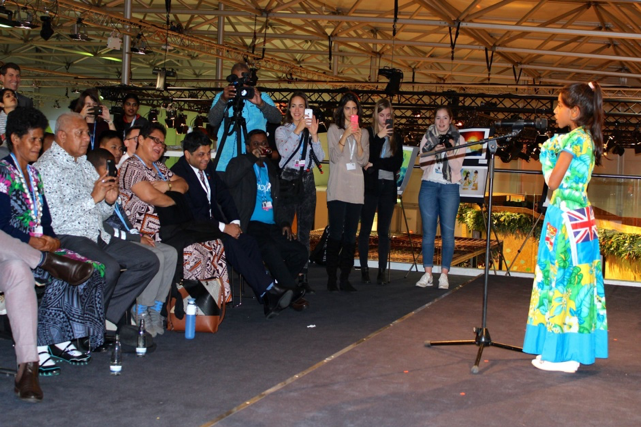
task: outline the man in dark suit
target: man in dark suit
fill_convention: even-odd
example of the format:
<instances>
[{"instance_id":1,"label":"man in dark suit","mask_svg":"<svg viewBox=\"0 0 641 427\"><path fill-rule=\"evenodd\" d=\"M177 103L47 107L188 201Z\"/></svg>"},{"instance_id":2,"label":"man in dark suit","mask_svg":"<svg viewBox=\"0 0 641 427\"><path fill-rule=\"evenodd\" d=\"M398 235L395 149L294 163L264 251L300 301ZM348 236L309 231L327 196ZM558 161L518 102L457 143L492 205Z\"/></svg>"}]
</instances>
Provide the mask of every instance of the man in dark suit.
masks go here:
<instances>
[{"instance_id":1,"label":"man in dark suit","mask_svg":"<svg viewBox=\"0 0 641 427\"><path fill-rule=\"evenodd\" d=\"M184 154L170 170L187 181L190 190L184 195L195 220L207 220L220 229L227 260L247 281L252 286L257 285L261 288L272 283L272 280L265 271L259 247L255 240L247 234L243 234L240 224L240 217L235 203L224 182L220 179L211 162L211 142L205 134L199 131L194 131L186 136L183 142ZM300 311L309 305L302 298L303 293L295 292L291 304L292 308ZM279 281L280 286L287 287L287 284L281 284L278 277L273 277Z\"/></svg>"},{"instance_id":2,"label":"man in dark suit","mask_svg":"<svg viewBox=\"0 0 641 427\"><path fill-rule=\"evenodd\" d=\"M280 203L278 175L274 165L268 160L269 150L266 132L258 129L249 132L246 142L246 153L233 158L229 163L224 176L224 181L232 195L239 212L241 227L258 242L262 257L270 272L284 288L299 289L297 278L308 258L307 248L296 240Z\"/></svg>"},{"instance_id":3,"label":"man in dark suit","mask_svg":"<svg viewBox=\"0 0 641 427\"><path fill-rule=\"evenodd\" d=\"M21 80L21 69L16 63L5 63L0 69L0 82L3 88L8 88L13 90L16 94L18 101L18 107L33 107L33 100L25 96L18 92Z\"/></svg>"}]
</instances>

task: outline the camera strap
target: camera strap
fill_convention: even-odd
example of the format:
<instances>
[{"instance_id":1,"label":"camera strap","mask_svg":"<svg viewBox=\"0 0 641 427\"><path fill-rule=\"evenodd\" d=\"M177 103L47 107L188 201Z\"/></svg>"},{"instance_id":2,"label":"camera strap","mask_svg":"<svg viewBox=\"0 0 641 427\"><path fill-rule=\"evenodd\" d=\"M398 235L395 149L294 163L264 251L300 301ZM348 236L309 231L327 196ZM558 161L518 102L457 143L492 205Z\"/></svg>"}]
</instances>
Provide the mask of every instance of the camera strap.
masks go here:
<instances>
[{"instance_id":1,"label":"camera strap","mask_svg":"<svg viewBox=\"0 0 641 427\"><path fill-rule=\"evenodd\" d=\"M309 135L308 129L304 129L301 135L298 146L296 148L288 158L284 164L286 166L296 155L301 149L301 145L303 145L302 154L301 160L304 160L306 156L307 146L306 142L307 142ZM299 178L302 173L305 167L300 165ZM284 170L288 168L284 167L281 171L280 176L282 178Z\"/></svg>"}]
</instances>

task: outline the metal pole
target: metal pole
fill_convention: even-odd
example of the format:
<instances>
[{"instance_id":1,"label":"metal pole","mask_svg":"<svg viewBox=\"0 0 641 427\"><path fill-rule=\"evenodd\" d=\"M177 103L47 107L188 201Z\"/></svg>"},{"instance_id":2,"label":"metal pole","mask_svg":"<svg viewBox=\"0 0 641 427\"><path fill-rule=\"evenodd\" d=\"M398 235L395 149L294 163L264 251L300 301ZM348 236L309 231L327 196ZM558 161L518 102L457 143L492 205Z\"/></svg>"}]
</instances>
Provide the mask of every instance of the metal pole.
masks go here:
<instances>
[{"instance_id":1,"label":"metal pole","mask_svg":"<svg viewBox=\"0 0 641 427\"><path fill-rule=\"evenodd\" d=\"M222 45L224 41L224 22L225 16L221 14L218 18L217 41L218 44ZM223 80L223 58L216 58L216 76L217 80ZM224 10L224 5L221 1L219 4L219 10L222 11Z\"/></svg>"},{"instance_id":2,"label":"metal pole","mask_svg":"<svg viewBox=\"0 0 641 427\"><path fill-rule=\"evenodd\" d=\"M130 50L131 40L129 34L126 32L123 33L122 56L122 62L121 83L126 86L130 84L131 74L131 57ZM132 11L132 0L125 0L124 5L124 15L125 19L131 19ZM126 25L125 30L130 29Z\"/></svg>"}]
</instances>

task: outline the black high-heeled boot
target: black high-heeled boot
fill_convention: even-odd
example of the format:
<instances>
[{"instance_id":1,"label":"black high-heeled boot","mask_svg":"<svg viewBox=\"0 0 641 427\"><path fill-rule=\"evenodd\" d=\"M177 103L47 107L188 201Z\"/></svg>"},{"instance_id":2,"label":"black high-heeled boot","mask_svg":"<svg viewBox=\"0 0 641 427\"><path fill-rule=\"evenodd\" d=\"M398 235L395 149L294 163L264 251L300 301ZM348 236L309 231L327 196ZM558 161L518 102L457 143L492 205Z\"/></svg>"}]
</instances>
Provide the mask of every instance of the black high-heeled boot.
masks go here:
<instances>
[{"instance_id":1,"label":"black high-heeled boot","mask_svg":"<svg viewBox=\"0 0 641 427\"><path fill-rule=\"evenodd\" d=\"M370 283L369 268L367 267L361 267L361 282L364 283Z\"/></svg>"},{"instance_id":2,"label":"black high-heeled boot","mask_svg":"<svg viewBox=\"0 0 641 427\"><path fill-rule=\"evenodd\" d=\"M339 262L339 253L341 245L341 241L329 238L327 239L326 256L326 270L328 277L327 287L329 291L337 291L339 290L337 282L337 274Z\"/></svg>"},{"instance_id":3,"label":"black high-heeled boot","mask_svg":"<svg viewBox=\"0 0 641 427\"><path fill-rule=\"evenodd\" d=\"M383 269L379 268L377 278L377 284L380 285L385 285L389 283L389 282L387 279L387 273L385 269Z\"/></svg>"},{"instance_id":4,"label":"black high-heeled boot","mask_svg":"<svg viewBox=\"0 0 641 427\"><path fill-rule=\"evenodd\" d=\"M354 263L355 243L343 243L343 247L340 256L340 269L341 269L339 286L341 291L348 292L353 292L357 291L349 281L349 276Z\"/></svg>"}]
</instances>

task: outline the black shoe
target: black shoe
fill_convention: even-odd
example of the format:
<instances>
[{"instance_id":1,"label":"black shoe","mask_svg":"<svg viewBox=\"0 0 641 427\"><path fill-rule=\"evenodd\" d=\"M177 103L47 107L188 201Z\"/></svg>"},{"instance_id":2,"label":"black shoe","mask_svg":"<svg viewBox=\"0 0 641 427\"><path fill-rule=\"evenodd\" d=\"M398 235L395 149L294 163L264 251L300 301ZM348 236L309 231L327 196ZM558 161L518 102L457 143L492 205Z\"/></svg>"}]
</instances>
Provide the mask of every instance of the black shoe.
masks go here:
<instances>
[{"instance_id":1,"label":"black shoe","mask_svg":"<svg viewBox=\"0 0 641 427\"><path fill-rule=\"evenodd\" d=\"M369 268L367 267L361 267L361 282L364 283L370 283L369 270Z\"/></svg>"},{"instance_id":2,"label":"black shoe","mask_svg":"<svg viewBox=\"0 0 641 427\"><path fill-rule=\"evenodd\" d=\"M352 284L347 280L340 282L340 290L346 292L356 292L357 290L358 289L354 288Z\"/></svg>"},{"instance_id":3,"label":"black shoe","mask_svg":"<svg viewBox=\"0 0 641 427\"><path fill-rule=\"evenodd\" d=\"M329 292L339 291L339 289L337 283L336 277L329 277L328 280L327 288Z\"/></svg>"},{"instance_id":4,"label":"black shoe","mask_svg":"<svg viewBox=\"0 0 641 427\"><path fill-rule=\"evenodd\" d=\"M89 279L94 272L94 268L92 264L82 261L75 260L49 252L43 252L43 259L39 266L43 269L48 272L54 277L65 281L74 286L80 285Z\"/></svg>"},{"instance_id":5,"label":"black shoe","mask_svg":"<svg viewBox=\"0 0 641 427\"><path fill-rule=\"evenodd\" d=\"M379 269L377 277L377 284L380 285L385 285L389 283L386 276L387 276L386 271L382 269Z\"/></svg>"},{"instance_id":6,"label":"black shoe","mask_svg":"<svg viewBox=\"0 0 641 427\"><path fill-rule=\"evenodd\" d=\"M264 302L264 312L267 319L273 318L286 308L288 307L292 300L293 295L293 291L280 288L275 285L273 285L271 289L266 292L263 298Z\"/></svg>"},{"instance_id":7,"label":"black shoe","mask_svg":"<svg viewBox=\"0 0 641 427\"><path fill-rule=\"evenodd\" d=\"M298 276L298 285L305 289L306 294L311 295L315 294L315 290L309 285L307 278L307 273L304 273Z\"/></svg>"}]
</instances>

